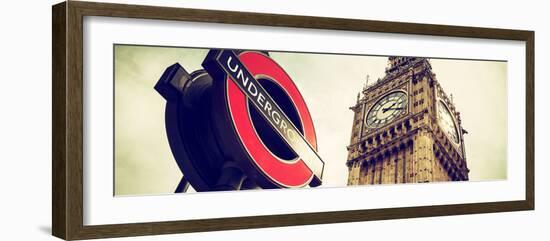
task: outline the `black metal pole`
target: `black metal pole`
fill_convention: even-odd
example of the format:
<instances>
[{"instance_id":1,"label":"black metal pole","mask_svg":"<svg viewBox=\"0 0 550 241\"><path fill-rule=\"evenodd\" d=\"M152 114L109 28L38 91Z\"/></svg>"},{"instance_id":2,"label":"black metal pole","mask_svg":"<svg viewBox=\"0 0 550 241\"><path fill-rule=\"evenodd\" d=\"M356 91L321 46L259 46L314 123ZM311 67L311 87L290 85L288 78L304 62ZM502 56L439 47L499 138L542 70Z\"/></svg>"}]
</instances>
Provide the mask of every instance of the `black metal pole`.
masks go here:
<instances>
[{"instance_id":1,"label":"black metal pole","mask_svg":"<svg viewBox=\"0 0 550 241\"><path fill-rule=\"evenodd\" d=\"M188 189L190 185L188 181L185 176L182 176L182 177L175 191L175 193L185 193Z\"/></svg>"}]
</instances>

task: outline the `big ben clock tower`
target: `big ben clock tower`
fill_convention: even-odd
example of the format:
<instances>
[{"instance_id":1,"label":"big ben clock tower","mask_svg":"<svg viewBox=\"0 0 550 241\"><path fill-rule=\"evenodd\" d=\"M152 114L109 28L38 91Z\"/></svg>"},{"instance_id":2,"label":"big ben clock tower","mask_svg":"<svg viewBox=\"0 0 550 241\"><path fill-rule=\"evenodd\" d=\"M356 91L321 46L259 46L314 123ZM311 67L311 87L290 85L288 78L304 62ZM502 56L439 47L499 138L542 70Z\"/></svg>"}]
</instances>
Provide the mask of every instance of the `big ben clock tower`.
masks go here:
<instances>
[{"instance_id":1,"label":"big ben clock tower","mask_svg":"<svg viewBox=\"0 0 550 241\"><path fill-rule=\"evenodd\" d=\"M376 184L463 181L468 180L468 171L463 140L464 131L461 125L460 113L456 110L452 100L444 91L439 84L427 58L403 57L389 57L385 76L372 85L364 88L362 92L363 96L358 95L356 105L350 108L354 113L350 144L347 148L348 152L347 165L349 170L348 185L361 185Z\"/></svg>"}]
</instances>

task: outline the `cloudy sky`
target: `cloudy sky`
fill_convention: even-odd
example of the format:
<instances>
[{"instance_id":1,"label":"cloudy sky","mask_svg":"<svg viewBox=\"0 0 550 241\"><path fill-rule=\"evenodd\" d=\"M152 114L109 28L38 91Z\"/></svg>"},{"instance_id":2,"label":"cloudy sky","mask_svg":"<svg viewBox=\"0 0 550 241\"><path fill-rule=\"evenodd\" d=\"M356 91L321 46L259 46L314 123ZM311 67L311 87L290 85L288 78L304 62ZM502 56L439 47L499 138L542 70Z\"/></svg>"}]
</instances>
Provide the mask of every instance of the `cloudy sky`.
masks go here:
<instances>
[{"instance_id":1,"label":"cloudy sky","mask_svg":"<svg viewBox=\"0 0 550 241\"><path fill-rule=\"evenodd\" d=\"M189 72L202 68L201 63L209 50L201 49L128 46L117 45L115 49L115 195L131 195L173 193L182 175L171 153L164 127L164 114L165 100L152 88L166 67L178 61ZM310 110L317 133L319 154L326 164L322 185L328 187L345 186L347 181L347 168L345 164L347 154L346 147L349 143L353 113L349 108L355 103L357 93L363 88L367 74L373 80L383 76L388 57L269 52L270 56L282 66L292 78L300 90ZM447 94L452 94L456 107L461 113L464 128L470 133L465 136L467 161L470 169L470 180L475 181L506 179L507 112L506 83L507 70L505 62L438 59L430 59L433 69Z\"/></svg>"}]
</instances>

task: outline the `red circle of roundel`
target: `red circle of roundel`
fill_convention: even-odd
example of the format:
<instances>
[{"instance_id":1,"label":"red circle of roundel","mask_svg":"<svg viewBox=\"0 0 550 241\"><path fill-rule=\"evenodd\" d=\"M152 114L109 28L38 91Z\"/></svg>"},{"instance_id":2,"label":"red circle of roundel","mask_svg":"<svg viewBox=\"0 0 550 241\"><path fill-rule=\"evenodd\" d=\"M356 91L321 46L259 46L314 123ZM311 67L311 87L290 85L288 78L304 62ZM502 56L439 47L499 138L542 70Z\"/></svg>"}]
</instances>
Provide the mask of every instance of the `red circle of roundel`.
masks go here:
<instances>
[{"instance_id":1,"label":"red circle of roundel","mask_svg":"<svg viewBox=\"0 0 550 241\"><path fill-rule=\"evenodd\" d=\"M286 162L282 161L268 150L254 130L253 124L248 112L246 97L235 83L228 76L227 80L227 97L231 116L239 138L248 152L256 167L269 179L279 185L285 187L301 187L307 185L313 177L313 174L301 158L294 162ZM302 123L305 138L312 147L317 150L316 136L311 116L304 100L296 86L288 75L277 63L267 56L257 52L244 52L239 55L240 60L255 78L262 75L268 76L281 87L285 90L289 97L296 107Z\"/></svg>"}]
</instances>

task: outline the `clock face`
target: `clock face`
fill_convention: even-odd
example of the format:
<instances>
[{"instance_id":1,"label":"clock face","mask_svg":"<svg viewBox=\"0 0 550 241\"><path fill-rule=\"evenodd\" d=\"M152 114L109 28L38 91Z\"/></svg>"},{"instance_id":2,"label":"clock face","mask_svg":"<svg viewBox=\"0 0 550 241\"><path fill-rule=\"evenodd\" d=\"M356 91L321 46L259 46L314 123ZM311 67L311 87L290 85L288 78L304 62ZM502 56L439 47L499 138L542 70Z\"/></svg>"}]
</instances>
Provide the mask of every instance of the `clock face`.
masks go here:
<instances>
[{"instance_id":1,"label":"clock face","mask_svg":"<svg viewBox=\"0 0 550 241\"><path fill-rule=\"evenodd\" d=\"M403 113L404 113L407 107L407 94L401 91L397 91L389 94L385 96L379 100L372 106L367 115L366 121L366 125L372 128L377 128L383 126L387 124Z\"/></svg>"},{"instance_id":2,"label":"clock face","mask_svg":"<svg viewBox=\"0 0 550 241\"><path fill-rule=\"evenodd\" d=\"M438 114L438 121L440 125L449 138L455 143L458 144L460 143L458 130L457 129L454 119L451 114L451 113L443 101L440 100L438 103L438 108L437 106Z\"/></svg>"}]
</instances>

